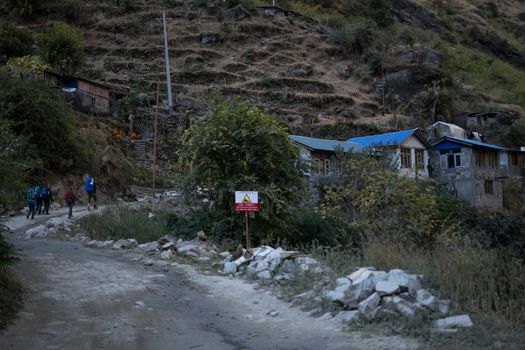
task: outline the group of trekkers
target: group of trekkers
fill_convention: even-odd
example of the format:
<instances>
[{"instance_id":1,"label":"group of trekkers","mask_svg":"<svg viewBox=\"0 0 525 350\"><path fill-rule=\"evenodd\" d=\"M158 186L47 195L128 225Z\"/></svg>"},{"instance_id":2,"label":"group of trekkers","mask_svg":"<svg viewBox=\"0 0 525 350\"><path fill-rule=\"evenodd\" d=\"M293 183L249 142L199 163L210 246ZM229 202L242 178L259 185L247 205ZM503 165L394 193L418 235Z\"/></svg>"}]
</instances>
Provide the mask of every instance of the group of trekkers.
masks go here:
<instances>
[{"instance_id":1,"label":"group of trekkers","mask_svg":"<svg viewBox=\"0 0 525 350\"><path fill-rule=\"evenodd\" d=\"M35 215L49 215L49 210L52 199L53 200L51 188L50 186L42 186L38 185L30 187L26 190L26 197L25 201L28 208L27 219L34 219ZM84 190L86 191L87 199L87 209L91 210L90 204L93 202L95 210L97 206L96 184L94 178L86 174L84 184ZM65 193L64 200L69 209L68 217L72 219L73 213L73 206L76 201L76 195L71 185Z\"/></svg>"}]
</instances>

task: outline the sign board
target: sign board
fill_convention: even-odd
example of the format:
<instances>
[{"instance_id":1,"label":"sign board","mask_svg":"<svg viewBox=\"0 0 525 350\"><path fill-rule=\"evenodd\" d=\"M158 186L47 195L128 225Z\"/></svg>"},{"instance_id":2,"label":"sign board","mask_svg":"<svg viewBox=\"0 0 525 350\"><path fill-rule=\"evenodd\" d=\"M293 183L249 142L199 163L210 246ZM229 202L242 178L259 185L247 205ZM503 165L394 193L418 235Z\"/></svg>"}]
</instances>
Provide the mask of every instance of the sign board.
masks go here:
<instances>
[{"instance_id":1,"label":"sign board","mask_svg":"<svg viewBox=\"0 0 525 350\"><path fill-rule=\"evenodd\" d=\"M254 191L235 191L235 210L238 212L259 212L258 192Z\"/></svg>"}]
</instances>

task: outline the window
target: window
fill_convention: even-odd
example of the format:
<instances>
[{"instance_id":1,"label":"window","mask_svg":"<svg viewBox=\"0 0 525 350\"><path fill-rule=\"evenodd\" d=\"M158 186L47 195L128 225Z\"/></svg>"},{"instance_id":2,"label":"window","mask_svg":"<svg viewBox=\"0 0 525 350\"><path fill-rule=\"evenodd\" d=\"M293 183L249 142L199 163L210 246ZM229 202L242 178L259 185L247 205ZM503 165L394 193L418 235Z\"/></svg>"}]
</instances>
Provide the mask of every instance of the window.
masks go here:
<instances>
[{"instance_id":1,"label":"window","mask_svg":"<svg viewBox=\"0 0 525 350\"><path fill-rule=\"evenodd\" d=\"M484 167L485 165L485 155L483 151L479 151L479 150L475 152L475 162L477 167Z\"/></svg>"},{"instance_id":2,"label":"window","mask_svg":"<svg viewBox=\"0 0 525 350\"><path fill-rule=\"evenodd\" d=\"M330 159L324 159L324 167L325 171L324 175L328 176L331 175L331 168Z\"/></svg>"},{"instance_id":3,"label":"window","mask_svg":"<svg viewBox=\"0 0 525 350\"><path fill-rule=\"evenodd\" d=\"M518 167L516 166L518 166L518 154L516 153L511 153L511 162L512 166Z\"/></svg>"},{"instance_id":4,"label":"window","mask_svg":"<svg viewBox=\"0 0 525 350\"><path fill-rule=\"evenodd\" d=\"M488 162L488 166L491 168L496 168L498 160L498 157L496 152L489 152L491 153L487 153Z\"/></svg>"},{"instance_id":5,"label":"window","mask_svg":"<svg viewBox=\"0 0 525 350\"><path fill-rule=\"evenodd\" d=\"M318 158L317 161L318 165L318 169L317 173L320 175L327 176L329 176L331 172L331 168L330 159L324 159Z\"/></svg>"},{"instance_id":6,"label":"window","mask_svg":"<svg viewBox=\"0 0 525 350\"><path fill-rule=\"evenodd\" d=\"M424 157L424 150L416 149L415 152L415 164L417 169L424 169L425 160Z\"/></svg>"},{"instance_id":7,"label":"window","mask_svg":"<svg viewBox=\"0 0 525 350\"><path fill-rule=\"evenodd\" d=\"M440 164L442 169L453 168L457 168L462 166L462 162L461 151L460 149L453 149L449 150L442 150L441 153L441 157Z\"/></svg>"},{"instance_id":8,"label":"window","mask_svg":"<svg viewBox=\"0 0 525 350\"><path fill-rule=\"evenodd\" d=\"M400 148L401 166L401 168L410 168L412 167L411 150L412 149L406 148Z\"/></svg>"},{"instance_id":9,"label":"window","mask_svg":"<svg viewBox=\"0 0 525 350\"><path fill-rule=\"evenodd\" d=\"M485 194L487 194L492 195L494 192L493 185L493 181L491 180L485 180L484 185Z\"/></svg>"}]
</instances>

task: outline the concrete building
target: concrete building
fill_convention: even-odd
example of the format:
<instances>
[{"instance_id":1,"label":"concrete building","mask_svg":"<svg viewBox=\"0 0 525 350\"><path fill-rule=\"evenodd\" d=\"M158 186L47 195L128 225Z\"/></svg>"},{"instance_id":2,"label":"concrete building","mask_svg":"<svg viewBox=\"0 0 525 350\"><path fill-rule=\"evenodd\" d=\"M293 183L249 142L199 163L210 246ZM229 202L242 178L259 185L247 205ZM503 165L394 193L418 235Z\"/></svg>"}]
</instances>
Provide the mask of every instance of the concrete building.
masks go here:
<instances>
[{"instance_id":1,"label":"concrete building","mask_svg":"<svg viewBox=\"0 0 525 350\"><path fill-rule=\"evenodd\" d=\"M420 177L429 177L429 153L430 145L426 140L421 130L416 128L414 129L374 135L346 139L347 142L358 144L365 149L369 149L371 153L376 149L387 149L393 151L394 162L399 170L399 173L413 178Z\"/></svg>"},{"instance_id":2,"label":"concrete building","mask_svg":"<svg viewBox=\"0 0 525 350\"><path fill-rule=\"evenodd\" d=\"M498 146L471 140L451 137L447 136L442 138L433 144L431 158L431 166L433 170L433 177L457 197L466 201L472 206L496 210L501 210L504 206L504 183L511 178L521 179L523 168L525 164L525 151L513 150Z\"/></svg>"}]
</instances>

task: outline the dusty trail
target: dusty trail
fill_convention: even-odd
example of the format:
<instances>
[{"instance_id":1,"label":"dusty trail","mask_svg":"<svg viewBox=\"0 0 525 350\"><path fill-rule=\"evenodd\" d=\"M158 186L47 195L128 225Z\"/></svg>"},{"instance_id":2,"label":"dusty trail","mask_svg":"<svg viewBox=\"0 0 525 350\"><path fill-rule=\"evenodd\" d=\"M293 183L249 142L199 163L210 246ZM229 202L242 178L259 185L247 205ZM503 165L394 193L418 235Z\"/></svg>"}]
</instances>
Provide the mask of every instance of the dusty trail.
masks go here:
<instances>
[{"instance_id":1,"label":"dusty trail","mask_svg":"<svg viewBox=\"0 0 525 350\"><path fill-rule=\"evenodd\" d=\"M21 251L21 260L14 270L27 291L24 307L13 324L0 334L0 349L242 349L396 349L415 348L416 344L405 339L390 337L373 337L341 332L335 322L316 320L278 300L273 296L256 289L254 285L232 278L203 275L186 265L144 267L142 263L134 261L135 254L109 250L97 250L86 248L75 242L40 239L22 240L19 234L53 216L29 222L23 217L11 218L7 224L16 231L8 238ZM277 317L269 317L266 312L272 309L280 311Z\"/></svg>"}]
</instances>

